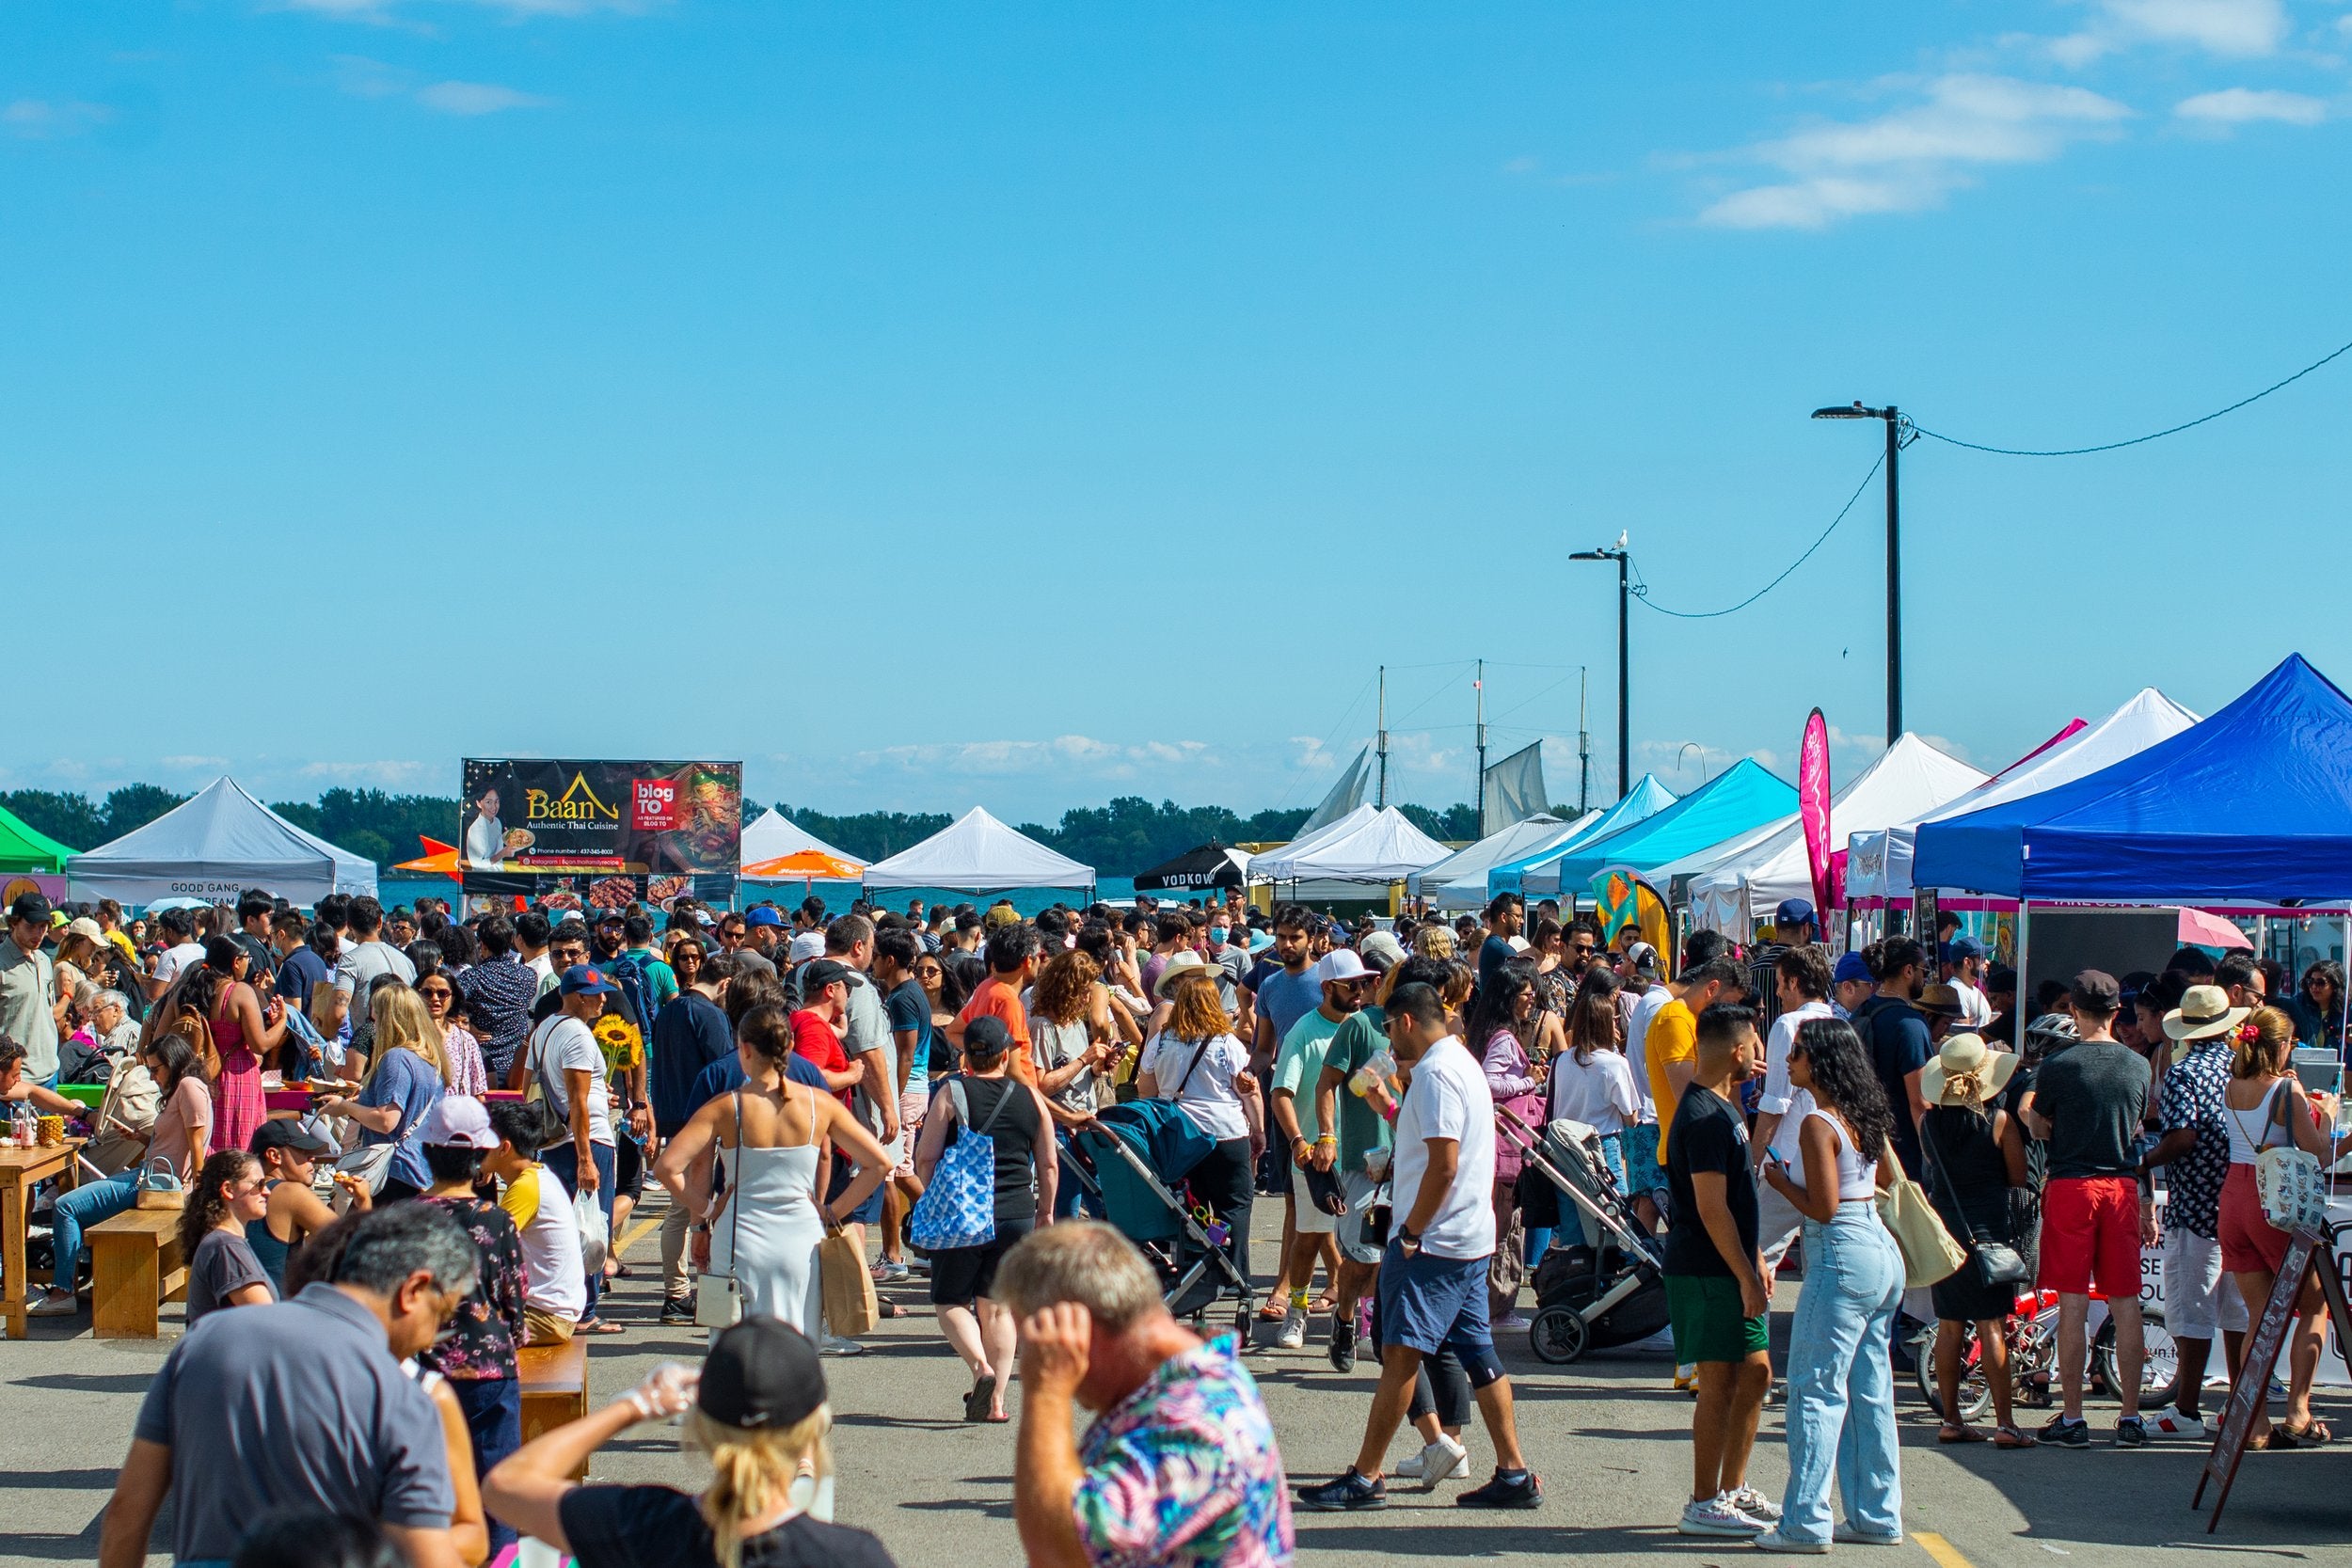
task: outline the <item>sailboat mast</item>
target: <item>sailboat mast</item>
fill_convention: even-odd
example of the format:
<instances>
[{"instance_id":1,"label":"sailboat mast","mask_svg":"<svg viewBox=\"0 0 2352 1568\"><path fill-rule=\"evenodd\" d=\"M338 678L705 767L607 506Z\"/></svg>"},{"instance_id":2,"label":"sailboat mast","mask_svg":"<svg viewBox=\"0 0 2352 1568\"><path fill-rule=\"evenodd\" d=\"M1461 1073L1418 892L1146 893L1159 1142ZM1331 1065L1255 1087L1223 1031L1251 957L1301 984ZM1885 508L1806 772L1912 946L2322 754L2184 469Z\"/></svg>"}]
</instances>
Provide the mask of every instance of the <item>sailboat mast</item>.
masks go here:
<instances>
[{"instance_id":1,"label":"sailboat mast","mask_svg":"<svg viewBox=\"0 0 2352 1568\"><path fill-rule=\"evenodd\" d=\"M1483 658L1477 661L1477 674L1474 683L1476 701L1476 755L1478 773L1476 800L1478 824L1475 836L1484 837L1486 830L1485 805L1486 793L1486 760L1487 743L1487 731L1484 714Z\"/></svg>"},{"instance_id":2,"label":"sailboat mast","mask_svg":"<svg viewBox=\"0 0 2352 1568\"><path fill-rule=\"evenodd\" d=\"M1386 806L1386 781L1389 749L1389 738L1385 719L1385 666L1380 666L1378 673L1378 682L1376 746L1378 766L1375 805L1383 810Z\"/></svg>"}]
</instances>

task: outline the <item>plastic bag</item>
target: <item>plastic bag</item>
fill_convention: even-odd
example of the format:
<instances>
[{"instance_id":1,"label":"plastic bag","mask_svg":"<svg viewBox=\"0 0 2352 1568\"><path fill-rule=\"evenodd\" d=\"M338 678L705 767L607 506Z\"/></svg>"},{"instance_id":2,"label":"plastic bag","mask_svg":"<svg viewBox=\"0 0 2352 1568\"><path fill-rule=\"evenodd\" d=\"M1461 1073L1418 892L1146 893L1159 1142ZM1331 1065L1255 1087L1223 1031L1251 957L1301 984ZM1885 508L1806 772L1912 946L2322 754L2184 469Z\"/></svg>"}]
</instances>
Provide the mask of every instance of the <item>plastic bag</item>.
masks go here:
<instances>
[{"instance_id":1,"label":"plastic bag","mask_svg":"<svg viewBox=\"0 0 2352 1568\"><path fill-rule=\"evenodd\" d=\"M595 1192L583 1190L575 1196L574 1208L575 1218L580 1233L583 1270L591 1275L598 1273L604 1268L610 1247L610 1227Z\"/></svg>"}]
</instances>

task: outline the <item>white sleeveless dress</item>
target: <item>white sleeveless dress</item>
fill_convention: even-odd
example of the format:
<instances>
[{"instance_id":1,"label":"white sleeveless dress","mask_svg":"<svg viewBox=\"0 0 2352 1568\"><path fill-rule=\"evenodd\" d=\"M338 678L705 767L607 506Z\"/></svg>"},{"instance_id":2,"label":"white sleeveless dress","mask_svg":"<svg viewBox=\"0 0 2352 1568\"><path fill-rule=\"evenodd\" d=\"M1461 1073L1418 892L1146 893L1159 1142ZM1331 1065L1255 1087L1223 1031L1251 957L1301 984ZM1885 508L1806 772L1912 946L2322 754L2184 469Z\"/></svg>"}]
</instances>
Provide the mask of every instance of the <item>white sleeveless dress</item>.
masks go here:
<instances>
[{"instance_id":1,"label":"white sleeveless dress","mask_svg":"<svg viewBox=\"0 0 2352 1568\"><path fill-rule=\"evenodd\" d=\"M711 1263L714 1273L735 1276L742 1292L744 1314L776 1317L815 1339L822 1331L821 1285L816 1254L825 1233L814 1188L819 1152L813 1143L792 1147L719 1148L717 1152L734 1196L712 1227Z\"/></svg>"}]
</instances>

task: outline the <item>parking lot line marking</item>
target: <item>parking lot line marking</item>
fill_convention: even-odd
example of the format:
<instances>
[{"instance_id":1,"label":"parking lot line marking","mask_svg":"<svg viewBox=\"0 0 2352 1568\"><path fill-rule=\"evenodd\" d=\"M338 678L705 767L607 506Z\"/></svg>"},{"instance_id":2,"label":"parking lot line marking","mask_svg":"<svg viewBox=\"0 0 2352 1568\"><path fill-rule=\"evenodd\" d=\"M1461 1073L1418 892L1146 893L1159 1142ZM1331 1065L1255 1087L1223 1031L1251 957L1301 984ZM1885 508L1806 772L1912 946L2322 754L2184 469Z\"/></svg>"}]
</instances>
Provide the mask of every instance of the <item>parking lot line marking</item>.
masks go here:
<instances>
[{"instance_id":1,"label":"parking lot line marking","mask_svg":"<svg viewBox=\"0 0 2352 1568\"><path fill-rule=\"evenodd\" d=\"M1975 1568L1969 1560L1938 1533L1914 1530L1913 1537L1941 1568Z\"/></svg>"}]
</instances>

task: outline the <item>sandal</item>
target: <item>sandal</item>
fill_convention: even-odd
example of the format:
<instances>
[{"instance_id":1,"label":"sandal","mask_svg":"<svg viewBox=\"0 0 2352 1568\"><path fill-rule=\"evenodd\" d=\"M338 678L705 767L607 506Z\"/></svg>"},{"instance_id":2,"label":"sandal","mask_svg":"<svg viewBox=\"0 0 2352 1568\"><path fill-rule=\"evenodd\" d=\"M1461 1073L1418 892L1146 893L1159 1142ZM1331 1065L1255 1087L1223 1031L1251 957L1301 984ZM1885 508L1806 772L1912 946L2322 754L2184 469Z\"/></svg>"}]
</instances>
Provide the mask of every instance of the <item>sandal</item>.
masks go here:
<instances>
[{"instance_id":1,"label":"sandal","mask_svg":"<svg viewBox=\"0 0 2352 1568\"><path fill-rule=\"evenodd\" d=\"M2287 1436L2294 1447L2318 1447L2332 1441L2332 1432L2324 1421L2314 1418L2297 1428L2282 1424L2273 1428L2274 1433Z\"/></svg>"},{"instance_id":2,"label":"sandal","mask_svg":"<svg viewBox=\"0 0 2352 1568\"><path fill-rule=\"evenodd\" d=\"M2038 1445L2013 1425L2004 1425L1996 1428L1992 1442L1996 1449L2012 1449L2032 1448Z\"/></svg>"},{"instance_id":3,"label":"sandal","mask_svg":"<svg viewBox=\"0 0 2352 1568\"><path fill-rule=\"evenodd\" d=\"M583 1319L575 1323L574 1334L616 1335L626 1332L625 1325L608 1320L596 1319Z\"/></svg>"},{"instance_id":4,"label":"sandal","mask_svg":"<svg viewBox=\"0 0 2352 1568\"><path fill-rule=\"evenodd\" d=\"M1936 1439L1939 1444L1951 1445L1980 1443L1987 1441L1986 1435L1963 1422L1945 1421L1941 1424Z\"/></svg>"},{"instance_id":5,"label":"sandal","mask_svg":"<svg viewBox=\"0 0 2352 1568\"><path fill-rule=\"evenodd\" d=\"M998 1385L997 1378L991 1377L980 1380L963 1398L963 1419L970 1423L981 1423L987 1420L990 1407L993 1402Z\"/></svg>"},{"instance_id":6,"label":"sandal","mask_svg":"<svg viewBox=\"0 0 2352 1568\"><path fill-rule=\"evenodd\" d=\"M1287 1307L1280 1299L1269 1300L1268 1305L1259 1309L1256 1315L1258 1322L1271 1323L1281 1323L1287 1320Z\"/></svg>"},{"instance_id":7,"label":"sandal","mask_svg":"<svg viewBox=\"0 0 2352 1568\"><path fill-rule=\"evenodd\" d=\"M2281 1423L2273 1426L2258 1444L2249 1442L2249 1446L2267 1451L2288 1451L2303 1446Z\"/></svg>"}]
</instances>

